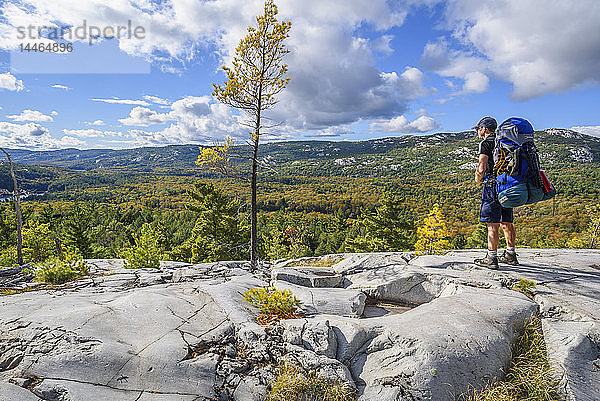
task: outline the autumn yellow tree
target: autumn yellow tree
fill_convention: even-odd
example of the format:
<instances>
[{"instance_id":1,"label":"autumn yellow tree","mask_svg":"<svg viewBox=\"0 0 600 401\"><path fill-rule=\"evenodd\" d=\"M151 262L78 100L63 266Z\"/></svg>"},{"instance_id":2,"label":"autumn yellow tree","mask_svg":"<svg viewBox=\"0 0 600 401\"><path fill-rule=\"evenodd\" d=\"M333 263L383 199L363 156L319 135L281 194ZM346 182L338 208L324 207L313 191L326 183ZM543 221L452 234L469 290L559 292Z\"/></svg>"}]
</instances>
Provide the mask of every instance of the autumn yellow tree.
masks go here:
<instances>
[{"instance_id":1,"label":"autumn yellow tree","mask_svg":"<svg viewBox=\"0 0 600 401\"><path fill-rule=\"evenodd\" d=\"M277 18L278 10L273 0L266 0L264 7L264 13L256 18L257 27L249 27L247 34L240 42L236 49L231 67L223 66L227 78L223 85L214 84L213 96L221 102L242 111L245 117L243 124L251 128L249 141L252 151L250 156L251 164L250 180L251 186L251 238L250 255L252 267L255 268L258 260L257 209L257 182L259 141L263 128L270 128L263 124L263 111L273 108L277 102L277 96L287 85L290 79L286 77L288 67L283 62L283 58L288 52L284 42L289 36L291 22L278 22ZM228 154L231 143L227 142L224 146L202 151L195 164L206 165L226 174L229 158Z\"/></svg>"},{"instance_id":2,"label":"autumn yellow tree","mask_svg":"<svg viewBox=\"0 0 600 401\"><path fill-rule=\"evenodd\" d=\"M450 242L447 238L447 224L438 204L436 203L430 212L427 218L425 218L423 224L417 228L417 241L415 245L415 250L421 254L434 254L444 252L452 247Z\"/></svg>"}]
</instances>

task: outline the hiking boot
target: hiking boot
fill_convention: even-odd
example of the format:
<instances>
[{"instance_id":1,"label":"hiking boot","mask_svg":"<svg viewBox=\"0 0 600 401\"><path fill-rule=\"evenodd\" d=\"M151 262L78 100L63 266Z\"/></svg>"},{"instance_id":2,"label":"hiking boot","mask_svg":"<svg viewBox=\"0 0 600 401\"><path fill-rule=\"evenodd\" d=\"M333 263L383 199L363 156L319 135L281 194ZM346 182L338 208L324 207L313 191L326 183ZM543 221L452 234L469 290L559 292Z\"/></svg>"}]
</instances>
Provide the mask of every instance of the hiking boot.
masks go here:
<instances>
[{"instance_id":1,"label":"hiking boot","mask_svg":"<svg viewBox=\"0 0 600 401\"><path fill-rule=\"evenodd\" d=\"M504 251L504 252L498 259L499 262L515 266L520 264L519 263L517 259L516 254L517 253L510 253L506 251Z\"/></svg>"},{"instance_id":2,"label":"hiking boot","mask_svg":"<svg viewBox=\"0 0 600 401\"><path fill-rule=\"evenodd\" d=\"M474 263L479 266L494 270L496 270L499 268L498 263L498 258L496 257L492 257L486 256L485 258L479 259L475 259Z\"/></svg>"}]
</instances>

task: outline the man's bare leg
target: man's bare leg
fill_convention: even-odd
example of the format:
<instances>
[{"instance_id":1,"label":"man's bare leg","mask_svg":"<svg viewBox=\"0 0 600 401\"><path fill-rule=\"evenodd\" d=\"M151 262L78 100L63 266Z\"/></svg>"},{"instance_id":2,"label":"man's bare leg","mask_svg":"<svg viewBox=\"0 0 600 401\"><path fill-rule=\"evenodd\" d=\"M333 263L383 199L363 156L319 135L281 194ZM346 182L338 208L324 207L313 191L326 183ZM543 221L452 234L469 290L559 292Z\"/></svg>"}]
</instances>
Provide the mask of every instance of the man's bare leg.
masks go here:
<instances>
[{"instance_id":1,"label":"man's bare leg","mask_svg":"<svg viewBox=\"0 0 600 401\"><path fill-rule=\"evenodd\" d=\"M502 222L504 223L500 223L502 227L506 241L507 245L507 247L512 247L513 249L516 245L516 234L515 229L513 223L508 223Z\"/></svg>"},{"instance_id":2,"label":"man's bare leg","mask_svg":"<svg viewBox=\"0 0 600 401\"><path fill-rule=\"evenodd\" d=\"M488 235L488 250L493 251L497 251L498 246L499 242L499 229L500 223L487 223Z\"/></svg>"}]
</instances>

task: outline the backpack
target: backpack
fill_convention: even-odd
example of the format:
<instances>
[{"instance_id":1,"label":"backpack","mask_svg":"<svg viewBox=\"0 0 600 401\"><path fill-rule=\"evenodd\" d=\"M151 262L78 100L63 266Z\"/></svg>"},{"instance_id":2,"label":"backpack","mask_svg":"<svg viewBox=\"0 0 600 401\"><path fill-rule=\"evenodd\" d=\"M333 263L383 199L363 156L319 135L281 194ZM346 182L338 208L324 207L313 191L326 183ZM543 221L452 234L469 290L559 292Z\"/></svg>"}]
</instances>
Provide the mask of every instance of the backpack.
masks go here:
<instances>
[{"instance_id":1,"label":"backpack","mask_svg":"<svg viewBox=\"0 0 600 401\"><path fill-rule=\"evenodd\" d=\"M512 208L553 198L557 191L549 183L544 172L540 170L539 156L534 141L534 129L526 119L513 117L503 122L497 129L494 153L494 176L496 176L496 186L499 203L506 208Z\"/></svg>"}]
</instances>

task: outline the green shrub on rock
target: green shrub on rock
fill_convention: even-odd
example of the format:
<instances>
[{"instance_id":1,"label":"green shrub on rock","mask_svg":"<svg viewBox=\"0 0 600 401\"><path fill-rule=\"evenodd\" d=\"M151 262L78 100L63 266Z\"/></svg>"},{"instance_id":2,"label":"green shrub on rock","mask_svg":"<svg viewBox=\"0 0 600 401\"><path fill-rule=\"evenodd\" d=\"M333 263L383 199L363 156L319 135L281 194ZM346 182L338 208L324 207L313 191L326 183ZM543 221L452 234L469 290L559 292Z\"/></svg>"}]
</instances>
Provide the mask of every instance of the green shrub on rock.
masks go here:
<instances>
[{"instance_id":1,"label":"green shrub on rock","mask_svg":"<svg viewBox=\"0 0 600 401\"><path fill-rule=\"evenodd\" d=\"M266 324L283 319L289 319L299 317L297 310L302 303L288 290L278 290L273 287L267 287L265 288L253 288L247 291L243 295L244 299L250 303L258 307L261 313L257 320L260 324Z\"/></svg>"},{"instance_id":2,"label":"green shrub on rock","mask_svg":"<svg viewBox=\"0 0 600 401\"><path fill-rule=\"evenodd\" d=\"M62 257L56 256L52 256L44 262L34 265L33 275L35 281L56 284L62 284L82 277L89 273L89 269L85 261L77 251L67 247L63 253Z\"/></svg>"},{"instance_id":3,"label":"green shrub on rock","mask_svg":"<svg viewBox=\"0 0 600 401\"><path fill-rule=\"evenodd\" d=\"M16 246L10 246L0 251L0 267L7 267L18 266L17 259L17 255Z\"/></svg>"},{"instance_id":4,"label":"green shrub on rock","mask_svg":"<svg viewBox=\"0 0 600 401\"><path fill-rule=\"evenodd\" d=\"M158 269L160 266L160 261L161 253L159 243L159 237L157 232L150 224L146 223L141 228L139 235L134 235L135 246L127 249L123 252L123 254L125 261L125 268L133 269L148 268L154 268Z\"/></svg>"}]
</instances>

